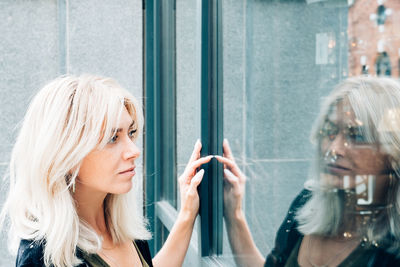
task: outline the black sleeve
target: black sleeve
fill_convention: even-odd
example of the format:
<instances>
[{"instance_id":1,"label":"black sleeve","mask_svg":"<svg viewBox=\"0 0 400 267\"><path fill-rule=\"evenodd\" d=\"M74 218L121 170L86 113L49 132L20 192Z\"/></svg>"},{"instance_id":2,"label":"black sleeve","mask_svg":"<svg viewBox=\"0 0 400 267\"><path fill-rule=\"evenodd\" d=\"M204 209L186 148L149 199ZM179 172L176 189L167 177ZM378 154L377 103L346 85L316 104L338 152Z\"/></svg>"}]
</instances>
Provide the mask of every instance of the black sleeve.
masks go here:
<instances>
[{"instance_id":1,"label":"black sleeve","mask_svg":"<svg viewBox=\"0 0 400 267\"><path fill-rule=\"evenodd\" d=\"M46 265L44 265L43 254L43 245L39 242L34 241L30 240L21 240L20 243L16 260L16 267L42 267Z\"/></svg>"},{"instance_id":2,"label":"black sleeve","mask_svg":"<svg viewBox=\"0 0 400 267\"><path fill-rule=\"evenodd\" d=\"M297 223L295 219L296 211L301 207L309 200L311 196L311 191L304 189L294 200L291 204L289 210L276 235L275 243L274 247L266 258L265 267L273 267L284 266L293 248L301 235L297 230Z\"/></svg>"},{"instance_id":3,"label":"black sleeve","mask_svg":"<svg viewBox=\"0 0 400 267\"><path fill-rule=\"evenodd\" d=\"M151 254L149 248L148 242L145 240L135 240L135 242L140 252L149 266L152 267L152 259Z\"/></svg>"}]
</instances>

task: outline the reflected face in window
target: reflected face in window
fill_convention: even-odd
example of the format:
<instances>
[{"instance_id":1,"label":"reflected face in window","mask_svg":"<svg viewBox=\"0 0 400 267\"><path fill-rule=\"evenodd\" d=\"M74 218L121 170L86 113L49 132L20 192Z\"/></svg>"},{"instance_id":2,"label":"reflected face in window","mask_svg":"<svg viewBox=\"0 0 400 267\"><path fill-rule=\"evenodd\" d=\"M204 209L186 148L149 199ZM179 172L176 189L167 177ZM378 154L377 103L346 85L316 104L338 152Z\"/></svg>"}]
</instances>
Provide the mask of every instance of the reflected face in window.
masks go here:
<instances>
[{"instance_id":1,"label":"reflected face in window","mask_svg":"<svg viewBox=\"0 0 400 267\"><path fill-rule=\"evenodd\" d=\"M324 175L322 177L326 183L336 188L355 188L355 180L356 176L363 176L370 175L377 176L383 174L388 173L388 157L380 151L380 145L371 140L377 139L367 134L367 130L364 122L356 118L355 114L347 100L344 99L339 101L331 107L329 114L326 117L320 130L320 169Z\"/></svg>"}]
</instances>

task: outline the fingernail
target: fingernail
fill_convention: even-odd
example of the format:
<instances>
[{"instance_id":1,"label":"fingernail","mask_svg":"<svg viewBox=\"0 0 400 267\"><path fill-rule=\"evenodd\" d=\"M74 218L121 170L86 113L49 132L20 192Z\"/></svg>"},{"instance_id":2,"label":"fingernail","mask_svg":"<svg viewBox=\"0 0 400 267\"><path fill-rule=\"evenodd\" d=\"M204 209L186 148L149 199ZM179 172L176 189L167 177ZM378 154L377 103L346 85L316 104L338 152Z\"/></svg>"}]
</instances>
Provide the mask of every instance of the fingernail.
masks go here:
<instances>
[{"instance_id":1,"label":"fingernail","mask_svg":"<svg viewBox=\"0 0 400 267\"><path fill-rule=\"evenodd\" d=\"M195 146L201 145L201 143L200 139L197 139Z\"/></svg>"},{"instance_id":2,"label":"fingernail","mask_svg":"<svg viewBox=\"0 0 400 267\"><path fill-rule=\"evenodd\" d=\"M202 174L204 173L204 169L202 169L198 172Z\"/></svg>"}]
</instances>

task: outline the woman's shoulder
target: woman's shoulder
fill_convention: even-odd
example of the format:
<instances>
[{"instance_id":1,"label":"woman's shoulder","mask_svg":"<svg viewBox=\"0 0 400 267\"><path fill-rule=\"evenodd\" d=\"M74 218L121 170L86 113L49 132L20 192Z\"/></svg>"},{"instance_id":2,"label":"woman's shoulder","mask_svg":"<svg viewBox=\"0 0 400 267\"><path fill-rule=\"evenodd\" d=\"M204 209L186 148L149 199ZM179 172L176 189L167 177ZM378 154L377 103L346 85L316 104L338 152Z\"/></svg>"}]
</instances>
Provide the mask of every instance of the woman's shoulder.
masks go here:
<instances>
[{"instance_id":1,"label":"woman's shoulder","mask_svg":"<svg viewBox=\"0 0 400 267\"><path fill-rule=\"evenodd\" d=\"M308 189L304 188L301 191L295 198L292 202L290 206L289 210L295 211L305 205L304 204L310 199L312 195L312 191Z\"/></svg>"},{"instance_id":2,"label":"woman's shoulder","mask_svg":"<svg viewBox=\"0 0 400 267\"><path fill-rule=\"evenodd\" d=\"M33 267L40 266L40 267L44 266L43 253L43 242L39 241L21 239L16 259L16 267L20 267L29 266Z\"/></svg>"},{"instance_id":3,"label":"woman's shoulder","mask_svg":"<svg viewBox=\"0 0 400 267\"><path fill-rule=\"evenodd\" d=\"M44 261L44 241L42 240L40 241L21 239L16 259L16 267L41 267L45 266ZM77 256L81 259L82 252L78 248L77 252ZM84 262L82 264L76 267L82 267L87 266Z\"/></svg>"},{"instance_id":4,"label":"woman's shoulder","mask_svg":"<svg viewBox=\"0 0 400 267\"><path fill-rule=\"evenodd\" d=\"M295 217L297 210L304 206L304 205L311 197L313 193L309 190L304 188L294 199L290 205L285 217L276 234L274 247L268 255L266 261L265 266L284 266L284 265L292 250L295 245L302 236L302 234L298 232L297 227L297 222Z\"/></svg>"}]
</instances>

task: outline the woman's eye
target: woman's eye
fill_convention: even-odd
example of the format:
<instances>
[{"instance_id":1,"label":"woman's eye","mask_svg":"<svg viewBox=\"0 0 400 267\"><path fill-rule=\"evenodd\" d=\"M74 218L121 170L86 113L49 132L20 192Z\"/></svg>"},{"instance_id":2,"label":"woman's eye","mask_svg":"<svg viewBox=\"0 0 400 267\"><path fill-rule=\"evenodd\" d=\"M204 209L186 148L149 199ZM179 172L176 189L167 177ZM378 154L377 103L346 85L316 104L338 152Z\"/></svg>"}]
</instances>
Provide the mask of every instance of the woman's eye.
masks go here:
<instances>
[{"instance_id":1,"label":"woman's eye","mask_svg":"<svg viewBox=\"0 0 400 267\"><path fill-rule=\"evenodd\" d=\"M366 137L365 136L360 129L351 127L348 132L348 137L350 140L351 141L356 144L366 143L367 141Z\"/></svg>"},{"instance_id":2,"label":"woman's eye","mask_svg":"<svg viewBox=\"0 0 400 267\"><path fill-rule=\"evenodd\" d=\"M324 126L323 124L321 131L320 129L320 134L322 138L327 137L331 140L335 139L335 138L338 133L338 128L336 125L329 121L325 121Z\"/></svg>"},{"instance_id":3,"label":"woman's eye","mask_svg":"<svg viewBox=\"0 0 400 267\"><path fill-rule=\"evenodd\" d=\"M353 134L355 135L351 135L349 136L351 140L355 143L366 143L366 140L364 136L360 134Z\"/></svg>"},{"instance_id":4,"label":"woman's eye","mask_svg":"<svg viewBox=\"0 0 400 267\"><path fill-rule=\"evenodd\" d=\"M136 136L137 129L133 129L129 131L129 137L131 138L135 138Z\"/></svg>"},{"instance_id":5,"label":"woman's eye","mask_svg":"<svg viewBox=\"0 0 400 267\"><path fill-rule=\"evenodd\" d=\"M118 137L117 135L114 135L109 141L108 143L111 144L115 143L117 141Z\"/></svg>"}]
</instances>

